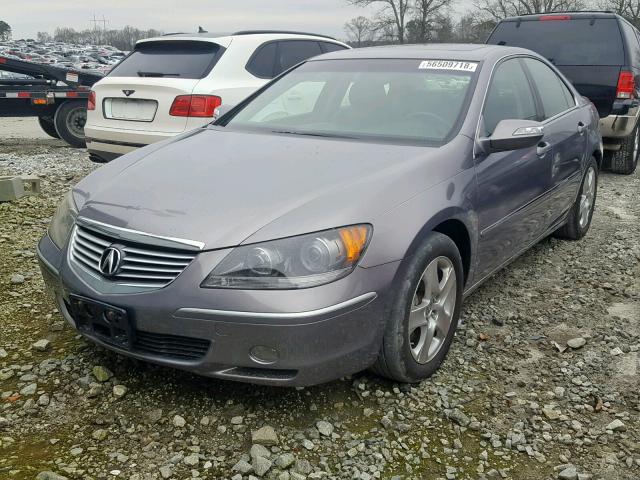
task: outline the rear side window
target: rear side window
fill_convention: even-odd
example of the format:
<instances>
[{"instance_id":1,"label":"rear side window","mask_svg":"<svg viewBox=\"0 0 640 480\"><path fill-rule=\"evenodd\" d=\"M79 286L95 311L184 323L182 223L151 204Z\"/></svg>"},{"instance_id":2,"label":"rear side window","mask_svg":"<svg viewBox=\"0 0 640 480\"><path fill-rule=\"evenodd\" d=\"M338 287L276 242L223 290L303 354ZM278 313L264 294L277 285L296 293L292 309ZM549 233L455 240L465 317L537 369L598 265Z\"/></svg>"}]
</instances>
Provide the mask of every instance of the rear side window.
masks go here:
<instances>
[{"instance_id":1,"label":"rear side window","mask_svg":"<svg viewBox=\"0 0 640 480\"><path fill-rule=\"evenodd\" d=\"M156 77L200 79L205 77L211 70L223 52L222 47L214 43L193 41L155 41L138 44L133 52L120 63L110 72L108 76L125 77Z\"/></svg>"},{"instance_id":2,"label":"rear side window","mask_svg":"<svg viewBox=\"0 0 640 480\"><path fill-rule=\"evenodd\" d=\"M483 113L485 136L491 135L500 121L509 119L526 120L538 120L534 97L523 69L518 58L502 62L495 70L488 92Z\"/></svg>"},{"instance_id":3,"label":"rear side window","mask_svg":"<svg viewBox=\"0 0 640 480\"><path fill-rule=\"evenodd\" d=\"M323 52L326 53L337 51L345 50L347 48L343 46L338 44L326 42L320 42L321 47Z\"/></svg>"},{"instance_id":4,"label":"rear side window","mask_svg":"<svg viewBox=\"0 0 640 480\"><path fill-rule=\"evenodd\" d=\"M544 112L544 119L550 118L575 106L575 101L570 91L561 79L553 70L543 63L537 60L531 59L525 59L524 61L531 74L533 80L540 96Z\"/></svg>"},{"instance_id":5,"label":"rear side window","mask_svg":"<svg viewBox=\"0 0 640 480\"><path fill-rule=\"evenodd\" d=\"M278 75L286 70L307 59L321 54L322 52L318 41L291 40L279 42L278 54L277 54L275 75Z\"/></svg>"},{"instance_id":6,"label":"rear side window","mask_svg":"<svg viewBox=\"0 0 640 480\"><path fill-rule=\"evenodd\" d=\"M273 78L274 76L277 47L277 42L270 42L259 47L251 58L246 67L247 71L248 71L255 76L261 78Z\"/></svg>"},{"instance_id":7,"label":"rear side window","mask_svg":"<svg viewBox=\"0 0 640 480\"><path fill-rule=\"evenodd\" d=\"M527 48L538 53L556 65L567 66L575 65L598 66L612 65L616 66L625 64L623 44L619 24L615 18L598 18L596 19L585 19L542 21L537 20L501 22L489 38L488 43Z\"/></svg>"}]
</instances>

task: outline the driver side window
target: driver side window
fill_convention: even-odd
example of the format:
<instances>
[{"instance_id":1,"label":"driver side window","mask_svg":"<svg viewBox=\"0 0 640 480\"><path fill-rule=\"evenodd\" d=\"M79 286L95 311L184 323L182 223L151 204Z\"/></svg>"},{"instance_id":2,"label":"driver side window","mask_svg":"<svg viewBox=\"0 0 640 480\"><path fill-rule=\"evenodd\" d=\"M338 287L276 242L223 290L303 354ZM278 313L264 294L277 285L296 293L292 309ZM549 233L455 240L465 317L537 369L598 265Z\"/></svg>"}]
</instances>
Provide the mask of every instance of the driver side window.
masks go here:
<instances>
[{"instance_id":1,"label":"driver side window","mask_svg":"<svg viewBox=\"0 0 640 480\"><path fill-rule=\"evenodd\" d=\"M538 120L538 115L533 94L527 77L522 67L519 59L511 59L499 64L495 71L488 91L483 113L484 127L484 136L488 137L492 135L498 123L502 120L510 119L529 120Z\"/></svg>"}]
</instances>

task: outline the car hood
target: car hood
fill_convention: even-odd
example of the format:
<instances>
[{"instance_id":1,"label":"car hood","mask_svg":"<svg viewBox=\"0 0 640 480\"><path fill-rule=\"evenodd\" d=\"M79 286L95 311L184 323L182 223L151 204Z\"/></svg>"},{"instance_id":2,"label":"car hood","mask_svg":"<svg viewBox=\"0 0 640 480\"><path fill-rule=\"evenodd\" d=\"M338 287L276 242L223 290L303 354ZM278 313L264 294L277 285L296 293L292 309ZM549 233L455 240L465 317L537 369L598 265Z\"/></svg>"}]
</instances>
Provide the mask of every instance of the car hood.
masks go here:
<instances>
[{"instance_id":1,"label":"car hood","mask_svg":"<svg viewBox=\"0 0 640 480\"><path fill-rule=\"evenodd\" d=\"M150 234L203 242L206 249L215 249L300 234L349 224L373 222L376 217L419 192L455 174L445 168L428 168L450 149L451 143L440 149L418 146L394 145L302 136L245 132L209 127L139 150L99 169L78 184L73 193L82 217Z\"/></svg>"}]
</instances>

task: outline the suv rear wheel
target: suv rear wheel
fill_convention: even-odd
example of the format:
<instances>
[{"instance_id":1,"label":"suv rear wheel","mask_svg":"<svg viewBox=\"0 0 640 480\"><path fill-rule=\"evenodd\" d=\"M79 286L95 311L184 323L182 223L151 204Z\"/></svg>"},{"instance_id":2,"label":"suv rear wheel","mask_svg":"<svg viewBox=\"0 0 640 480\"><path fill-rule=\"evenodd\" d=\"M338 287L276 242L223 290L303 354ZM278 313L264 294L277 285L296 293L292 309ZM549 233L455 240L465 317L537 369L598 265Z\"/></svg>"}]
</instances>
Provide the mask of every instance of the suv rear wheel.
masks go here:
<instances>
[{"instance_id":1,"label":"suv rear wheel","mask_svg":"<svg viewBox=\"0 0 640 480\"><path fill-rule=\"evenodd\" d=\"M638 124L630 134L623 142L620 149L613 154L611 160L611 172L628 175L633 173L636 169L638 161L638 157L640 150L640 129Z\"/></svg>"}]
</instances>

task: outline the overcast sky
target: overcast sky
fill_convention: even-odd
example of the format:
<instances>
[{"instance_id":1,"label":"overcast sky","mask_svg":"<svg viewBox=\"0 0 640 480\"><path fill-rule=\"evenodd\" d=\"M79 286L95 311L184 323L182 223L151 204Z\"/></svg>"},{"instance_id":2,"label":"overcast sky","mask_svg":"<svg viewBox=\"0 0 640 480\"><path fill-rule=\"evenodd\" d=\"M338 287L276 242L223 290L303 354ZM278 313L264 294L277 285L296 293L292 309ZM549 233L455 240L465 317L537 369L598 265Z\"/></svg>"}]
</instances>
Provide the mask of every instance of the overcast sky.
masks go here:
<instances>
[{"instance_id":1,"label":"overcast sky","mask_svg":"<svg viewBox=\"0 0 640 480\"><path fill-rule=\"evenodd\" d=\"M72 27L76 29L85 29L93 26L92 20L94 15L100 20L104 17L107 21L107 28L119 28L130 25L143 29L155 28L168 32L182 31L186 32L195 31L199 25L212 32L229 32L242 29L273 28L303 30L345 38L343 26L349 19L359 15L370 16L375 9L366 9L349 6L345 0L133 0L0 0L0 19L9 23L13 31L13 38L35 38L37 31L52 32L58 26ZM458 8L465 3L470 0L460 0Z\"/></svg>"}]
</instances>

